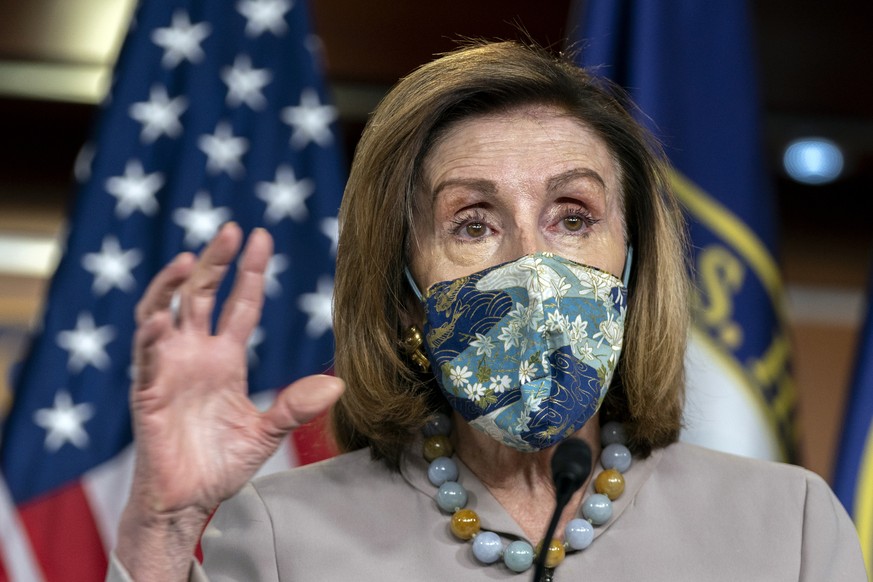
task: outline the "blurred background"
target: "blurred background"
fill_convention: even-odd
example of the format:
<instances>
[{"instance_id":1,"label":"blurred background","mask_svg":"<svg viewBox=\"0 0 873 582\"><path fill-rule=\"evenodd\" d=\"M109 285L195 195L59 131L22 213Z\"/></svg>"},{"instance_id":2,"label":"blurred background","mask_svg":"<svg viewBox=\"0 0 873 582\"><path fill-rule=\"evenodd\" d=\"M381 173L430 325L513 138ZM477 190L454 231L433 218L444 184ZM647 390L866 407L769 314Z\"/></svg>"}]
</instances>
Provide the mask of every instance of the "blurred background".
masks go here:
<instances>
[{"instance_id":1,"label":"blurred background","mask_svg":"<svg viewBox=\"0 0 873 582\"><path fill-rule=\"evenodd\" d=\"M765 121L768 168L776 191L779 214L779 263L788 292L791 337L800 411L802 463L829 479L865 303L873 239L868 197L873 190L873 82L866 59L873 56L873 3L866 0L760 0L752 3ZM74 192L72 181L76 158L107 89L111 70L135 4L132 0L3 0L0 10L0 372L0 409L8 407L7 370L38 317L45 286L57 255L56 243ZM394 0L312 0L313 25L321 39L327 79L339 112L347 161L368 113L392 83L439 52L451 50L461 37L518 38L520 29L543 46L560 46L570 30L571 1L500 0L421 2ZM825 183L807 184L788 174L783 159L787 147L798 138L823 137L841 149L842 169ZM807 154L820 161L829 159L826 154Z\"/></svg>"}]
</instances>

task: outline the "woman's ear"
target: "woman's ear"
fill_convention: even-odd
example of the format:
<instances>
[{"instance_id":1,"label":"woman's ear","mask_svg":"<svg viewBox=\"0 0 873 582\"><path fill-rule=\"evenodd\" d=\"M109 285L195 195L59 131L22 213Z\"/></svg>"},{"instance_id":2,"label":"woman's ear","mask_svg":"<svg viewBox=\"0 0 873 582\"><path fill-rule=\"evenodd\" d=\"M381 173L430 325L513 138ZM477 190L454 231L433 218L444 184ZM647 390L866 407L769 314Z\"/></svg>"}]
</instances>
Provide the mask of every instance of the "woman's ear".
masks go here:
<instances>
[{"instance_id":1,"label":"woman's ear","mask_svg":"<svg viewBox=\"0 0 873 582\"><path fill-rule=\"evenodd\" d=\"M420 302L407 282L403 295L403 306L399 314L402 327L406 329L414 325L422 328L425 317L424 310Z\"/></svg>"}]
</instances>

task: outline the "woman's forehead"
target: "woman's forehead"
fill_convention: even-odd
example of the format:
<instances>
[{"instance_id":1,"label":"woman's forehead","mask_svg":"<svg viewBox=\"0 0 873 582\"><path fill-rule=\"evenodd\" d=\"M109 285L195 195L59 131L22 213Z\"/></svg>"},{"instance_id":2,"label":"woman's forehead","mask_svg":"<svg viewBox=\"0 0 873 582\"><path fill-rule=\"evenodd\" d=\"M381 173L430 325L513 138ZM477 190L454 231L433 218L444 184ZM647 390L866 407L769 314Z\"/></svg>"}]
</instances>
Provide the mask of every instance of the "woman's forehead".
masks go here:
<instances>
[{"instance_id":1,"label":"woman's forehead","mask_svg":"<svg viewBox=\"0 0 873 582\"><path fill-rule=\"evenodd\" d=\"M457 121L442 131L424 161L425 190L435 195L448 180L474 181L499 175L507 177L525 172L545 181L552 180L555 176L584 171L593 175L612 188L617 179L617 166L614 156L606 144L590 127L561 109L551 106L538 105L514 108L510 110L472 116Z\"/></svg>"}]
</instances>

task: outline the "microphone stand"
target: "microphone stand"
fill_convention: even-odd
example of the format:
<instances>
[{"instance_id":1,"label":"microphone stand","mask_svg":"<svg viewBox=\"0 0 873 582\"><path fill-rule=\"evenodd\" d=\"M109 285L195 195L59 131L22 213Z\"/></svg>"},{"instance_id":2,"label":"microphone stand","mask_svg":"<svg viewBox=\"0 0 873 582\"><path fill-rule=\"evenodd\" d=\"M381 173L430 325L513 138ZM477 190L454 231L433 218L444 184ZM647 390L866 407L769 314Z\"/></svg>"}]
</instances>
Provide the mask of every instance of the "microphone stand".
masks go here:
<instances>
[{"instance_id":1,"label":"microphone stand","mask_svg":"<svg viewBox=\"0 0 873 582\"><path fill-rule=\"evenodd\" d=\"M553 481L556 489L556 506L537 556L533 582L542 582L545 572L545 559L561 515L564 509L572 496L582 485L591 473L592 463L592 456L591 449L585 441L577 438L570 438L561 442L557 447L551 463Z\"/></svg>"}]
</instances>

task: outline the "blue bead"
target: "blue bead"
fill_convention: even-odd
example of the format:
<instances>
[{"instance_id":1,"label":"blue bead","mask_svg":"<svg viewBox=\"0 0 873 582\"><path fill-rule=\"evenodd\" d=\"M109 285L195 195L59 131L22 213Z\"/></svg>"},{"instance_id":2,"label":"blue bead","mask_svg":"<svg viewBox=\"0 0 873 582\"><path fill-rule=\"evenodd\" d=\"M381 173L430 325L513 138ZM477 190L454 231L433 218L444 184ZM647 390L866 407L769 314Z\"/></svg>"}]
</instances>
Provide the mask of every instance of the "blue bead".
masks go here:
<instances>
[{"instance_id":1,"label":"blue bead","mask_svg":"<svg viewBox=\"0 0 873 582\"><path fill-rule=\"evenodd\" d=\"M451 431L451 420L445 413L436 413L431 417L430 417L423 428L423 433L425 437L440 435L448 436Z\"/></svg>"},{"instance_id":2,"label":"blue bead","mask_svg":"<svg viewBox=\"0 0 873 582\"><path fill-rule=\"evenodd\" d=\"M613 510L612 503L606 495L600 494L593 494L584 501L582 509L582 515L594 525L600 525L606 522L611 518Z\"/></svg>"},{"instance_id":3,"label":"blue bead","mask_svg":"<svg viewBox=\"0 0 873 582\"><path fill-rule=\"evenodd\" d=\"M433 485L438 487L447 481L457 481L458 475L458 468L454 460L448 457L439 457L431 462L428 469L428 478Z\"/></svg>"},{"instance_id":4,"label":"blue bead","mask_svg":"<svg viewBox=\"0 0 873 582\"><path fill-rule=\"evenodd\" d=\"M440 487L436 495L436 501L438 505L442 510L450 513L454 513L458 509L465 507L467 502L467 493L463 486L456 482L452 481L446 481Z\"/></svg>"},{"instance_id":5,"label":"blue bead","mask_svg":"<svg viewBox=\"0 0 873 582\"><path fill-rule=\"evenodd\" d=\"M594 530L591 524L584 519L577 518L570 521L565 528L565 541L572 550L582 550L586 548L592 543L594 536Z\"/></svg>"},{"instance_id":6,"label":"blue bead","mask_svg":"<svg viewBox=\"0 0 873 582\"><path fill-rule=\"evenodd\" d=\"M533 562L534 556L534 552L532 546L526 542L521 540L517 540L510 543L505 550L503 556L504 562L507 567L515 572L522 572L530 568Z\"/></svg>"},{"instance_id":7,"label":"blue bead","mask_svg":"<svg viewBox=\"0 0 873 582\"><path fill-rule=\"evenodd\" d=\"M488 531L484 531L475 536L472 547L474 555L479 561L485 564L490 564L496 562L501 556L503 552L503 544L498 534Z\"/></svg>"},{"instance_id":8,"label":"blue bead","mask_svg":"<svg viewBox=\"0 0 873 582\"><path fill-rule=\"evenodd\" d=\"M629 449L625 446L621 444L610 444L603 449L600 460L604 469L614 469L622 473L626 472L630 468L632 461L632 455Z\"/></svg>"},{"instance_id":9,"label":"blue bead","mask_svg":"<svg viewBox=\"0 0 873 582\"><path fill-rule=\"evenodd\" d=\"M606 446L612 444L618 444L627 445L627 435L623 424L616 421L610 421L601 428L601 445Z\"/></svg>"}]
</instances>

